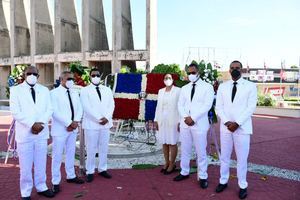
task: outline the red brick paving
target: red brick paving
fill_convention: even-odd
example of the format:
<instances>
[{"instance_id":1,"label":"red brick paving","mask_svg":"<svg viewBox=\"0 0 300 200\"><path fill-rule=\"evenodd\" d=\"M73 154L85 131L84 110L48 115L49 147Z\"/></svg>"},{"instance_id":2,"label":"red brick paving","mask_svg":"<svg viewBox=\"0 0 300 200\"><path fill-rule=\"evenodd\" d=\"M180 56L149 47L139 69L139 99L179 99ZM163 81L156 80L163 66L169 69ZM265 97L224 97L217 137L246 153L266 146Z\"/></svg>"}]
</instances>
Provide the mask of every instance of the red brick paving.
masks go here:
<instances>
[{"instance_id":1,"label":"red brick paving","mask_svg":"<svg viewBox=\"0 0 300 200\"><path fill-rule=\"evenodd\" d=\"M118 170L110 170L114 179L108 180L95 176L94 183L87 183L80 185L69 184L63 181L61 185L62 192L54 198L59 200L74 199L106 199L117 200L122 199L138 200L142 199L146 200L159 199L209 199L232 200L237 199L238 186L236 178L230 180L228 189L219 195L214 192L215 187L218 183L219 173L219 166L209 166L208 172L209 176L209 188L205 190L200 189L197 183L195 173L189 179L182 182L173 182L172 179L176 174L166 176L159 173L160 168L145 170L134 170L130 169ZM300 149L300 119L283 118L275 119L255 118L254 119L254 134L252 138L251 151L249 161L258 164L263 164L288 169L300 171L300 154L298 153ZM249 186L248 191L249 195L247 199L260 200L296 200L300 199L300 182L292 181L285 179L271 177L267 177L267 180L262 180L262 176L258 174L249 173L248 178ZM19 169L16 165L17 161L10 159L8 165L0 164L0 199L20 199L19 184ZM0 116L0 151L6 151L6 133L3 129L7 129L9 121ZM48 185L50 185L50 159L49 157L47 168L48 179ZM38 196L34 190L32 193L32 199L46 199ZM232 168L232 174L236 174L236 170ZM1 159L0 163L4 163Z\"/></svg>"}]
</instances>

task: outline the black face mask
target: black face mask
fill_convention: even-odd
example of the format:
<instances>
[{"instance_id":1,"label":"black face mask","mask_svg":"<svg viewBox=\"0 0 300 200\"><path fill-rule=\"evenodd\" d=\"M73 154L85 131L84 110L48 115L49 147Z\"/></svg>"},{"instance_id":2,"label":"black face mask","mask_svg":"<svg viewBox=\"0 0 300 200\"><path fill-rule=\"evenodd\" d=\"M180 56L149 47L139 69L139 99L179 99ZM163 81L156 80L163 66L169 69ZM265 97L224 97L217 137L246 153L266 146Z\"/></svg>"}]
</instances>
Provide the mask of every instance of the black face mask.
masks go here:
<instances>
[{"instance_id":1,"label":"black face mask","mask_svg":"<svg viewBox=\"0 0 300 200\"><path fill-rule=\"evenodd\" d=\"M237 79L241 74L239 70L235 69L231 71L231 74L232 78Z\"/></svg>"}]
</instances>

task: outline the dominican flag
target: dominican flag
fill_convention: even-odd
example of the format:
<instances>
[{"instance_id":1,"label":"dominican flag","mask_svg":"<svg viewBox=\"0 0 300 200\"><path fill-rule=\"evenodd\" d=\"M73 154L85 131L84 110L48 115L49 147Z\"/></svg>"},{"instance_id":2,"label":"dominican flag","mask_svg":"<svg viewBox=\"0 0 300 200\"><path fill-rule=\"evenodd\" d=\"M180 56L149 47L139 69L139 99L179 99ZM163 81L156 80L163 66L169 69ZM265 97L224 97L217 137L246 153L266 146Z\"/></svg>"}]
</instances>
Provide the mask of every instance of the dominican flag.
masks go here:
<instances>
[{"instance_id":1,"label":"dominican flag","mask_svg":"<svg viewBox=\"0 0 300 200\"><path fill-rule=\"evenodd\" d=\"M159 89L165 87L163 79L165 74L151 74L153 73L145 74L135 74L131 73L123 74L120 73L115 75L114 88L113 88L115 104L115 108L113 116L114 119L124 119L147 120L145 121L153 120L155 116L155 111L157 103L157 96ZM177 75L172 75L174 81L178 79Z\"/></svg>"}]
</instances>

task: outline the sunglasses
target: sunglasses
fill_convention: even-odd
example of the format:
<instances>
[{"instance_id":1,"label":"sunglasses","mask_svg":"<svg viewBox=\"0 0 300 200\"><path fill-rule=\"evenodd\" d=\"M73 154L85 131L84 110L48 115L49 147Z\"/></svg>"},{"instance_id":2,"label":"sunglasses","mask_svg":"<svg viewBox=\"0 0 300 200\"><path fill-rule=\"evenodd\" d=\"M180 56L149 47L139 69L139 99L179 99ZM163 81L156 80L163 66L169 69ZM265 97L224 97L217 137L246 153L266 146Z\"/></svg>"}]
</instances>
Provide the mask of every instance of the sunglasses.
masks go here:
<instances>
[{"instance_id":1,"label":"sunglasses","mask_svg":"<svg viewBox=\"0 0 300 200\"><path fill-rule=\"evenodd\" d=\"M38 73L33 73L29 72L25 74L28 76L33 75L37 77L38 75Z\"/></svg>"},{"instance_id":2,"label":"sunglasses","mask_svg":"<svg viewBox=\"0 0 300 200\"><path fill-rule=\"evenodd\" d=\"M190 74L196 75L198 73L196 72L187 72L187 75L192 75Z\"/></svg>"},{"instance_id":3,"label":"sunglasses","mask_svg":"<svg viewBox=\"0 0 300 200\"><path fill-rule=\"evenodd\" d=\"M70 78L72 77L66 79L69 81L74 81L74 78Z\"/></svg>"},{"instance_id":4,"label":"sunglasses","mask_svg":"<svg viewBox=\"0 0 300 200\"><path fill-rule=\"evenodd\" d=\"M90 76L94 78L95 77L100 77L100 74L94 74Z\"/></svg>"}]
</instances>

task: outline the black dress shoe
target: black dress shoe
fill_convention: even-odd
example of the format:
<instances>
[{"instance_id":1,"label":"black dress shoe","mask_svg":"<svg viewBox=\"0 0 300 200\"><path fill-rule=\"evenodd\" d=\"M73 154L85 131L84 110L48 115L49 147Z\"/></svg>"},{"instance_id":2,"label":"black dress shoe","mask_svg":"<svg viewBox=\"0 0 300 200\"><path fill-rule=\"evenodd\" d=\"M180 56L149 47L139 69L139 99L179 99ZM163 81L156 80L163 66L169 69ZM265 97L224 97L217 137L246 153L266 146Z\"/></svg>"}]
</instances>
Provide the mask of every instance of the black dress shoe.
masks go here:
<instances>
[{"instance_id":1,"label":"black dress shoe","mask_svg":"<svg viewBox=\"0 0 300 200\"><path fill-rule=\"evenodd\" d=\"M189 178L189 175L187 175L185 176L180 174L173 179L175 181L181 181L185 179Z\"/></svg>"},{"instance_id":2,"label":"black dress shoe","mask_svg":"<svg viewBox=\"0 0 300 200\"><path fill-rule=\"evenodd\" d=\"M163 168L159 171L162 173L163 173L167 170L168 166L165 168Z\"/></svg>"},{"instance_id":3,"label":"black dress shoe","mask_svg":"<svg viewBox=\"0 0 300 200\"><path fill-rule=\"evenodd\" d=\"M48 198L53 198L55 195L52 190L48 189L42 192L38 192L38 194Z\"/></svg>"},{"instance_id":4,"label":"black dress shoe","mask_svg":"<svg viewBox=\"0 0 300 200\"><path fill-rule=\"evenodd\" d=\"M247 196L247 188L243 189L240 189L239 194L239 198L241 199L245 199Z\"/></svg>"},{"instance_id":5,"label":"black dress shoe","mask_svg":"<svg viewBox=\"0 0 300 200\"><path fill-rule=\"evenodd\" d=\"M68 184L69 183L81 184L85 183L83 182L85 181L77 177L76 177L72 179L67 179Z\"/></svg>"},{"instance_id":6,"label":"black dress shoe","mask_svg":"<svg viewBox=\"0 0 300 200\"><path fill-rule=\"evenodd\" d=\"M29 197L23 197L20 199L25 200L31 200L31 199L30 195Z\"/></svg>"},{"instance_id":7,"label":"black dress shoe","mask_svg":"<svg viewBox=\"0 0 300 200\"><path fill-rule=\"evenodd\" d=\"M53 193L57 194L58 193L60 192L60 187L57 183L57 185L53 185Z\"/></svg>"},{"instance_id":8,"label":"black dress shoe","mask_svg":"<svg viewBox=\"0 0 300 200\"><path fill-rule=\"evenodd\" d=\"M202 189L206 189L208 187L208 183L207 179L200 179L199 182L200 186Z\"/></svg>"},{"instance_id":9,"label":"black dress shoe","mask_svg":"<svg viewBox=\"0 0 300 200\"><path fill-rule=\"evenodd\" d=\"M106 171L103 171L99 173L99 175L105 178L110 179L113 177Z\"/></svg>"},{"instance_id":10,"label":"black dress shoe","mask_svg":"<svg viewBox=\"0 0 300 200\"><path fill-rule=\"evenodd\" d=\"M94 178L94 175L92 174L87 174L86 179L87 182L92 182Z\"/></svg>"},{"instance_id":11,"label":"black dress shoe","mask_svg":"<svg viewBox=\"0 0 300 200\"><path fill-rule=\"evenodd\" d=\"M217 192L215 193L220 193L226 189L228 185L227 183L225 184L218 184L218 186L217 186L215 191Z\"/></svg>"}]
</instances>

